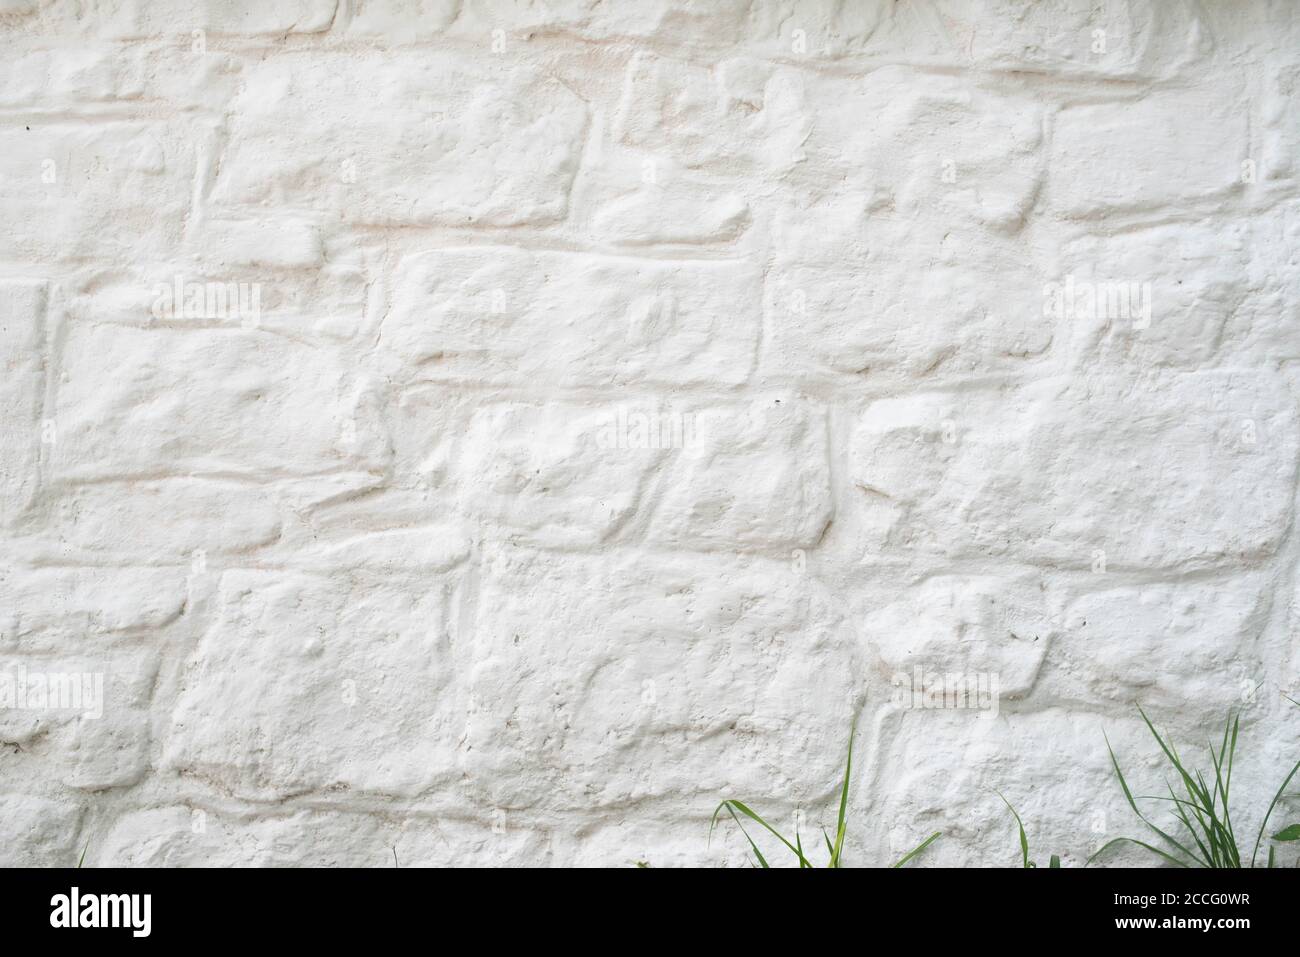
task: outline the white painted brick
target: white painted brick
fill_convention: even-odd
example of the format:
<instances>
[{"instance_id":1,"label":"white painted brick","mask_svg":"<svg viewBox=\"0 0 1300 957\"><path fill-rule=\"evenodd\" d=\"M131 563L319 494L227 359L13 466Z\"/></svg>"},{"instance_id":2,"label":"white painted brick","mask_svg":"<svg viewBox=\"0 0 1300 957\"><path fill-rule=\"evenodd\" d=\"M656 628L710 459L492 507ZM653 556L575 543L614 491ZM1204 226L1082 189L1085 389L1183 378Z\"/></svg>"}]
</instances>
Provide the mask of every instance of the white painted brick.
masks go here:
<instances>
[{"instance_id":1,"label":"white painted brick","mask_svg":"<svg viewBox=\"0 0 1300 957\"><path fill-rule=\"evenodd\" d=\"M363 467L371 461L358 441L349 441L348 428L357 429L341 362L331 355L242 327L190 330L175 328L143 329L108 325L76 328L69 335L56 414L57 438L50 453L53 473L62 478L140 477L189 472L244 475L321 472L350 464ZM192 368L206 369L200 380L190 379Z\"/></svg>"},{"instance_id":2,"label":"white painted brick","mask_svg":"<svg viewBox=\"0 0 1300 957\"><path fill-rule=\"evenodd\" d=\"M473 627L474 662L463 765L471 795L488 805L557 807L614 806L673 794L702 813L720 788L775 794L833 775L842 756L837 747L860 687L856 640L830 594L802 574L794 563L728 558L659 560L631 555L558 559L537 552L509 549L492 554L482 572L485 599ZM804 761L768 767L752 760L773 741L794 742ZM814 695L821 704L816 710L797 705Z\"/></svg>"},{"instance_id":3,"label":"white painted brick","mask_svg":"<svg viewBox=\"0 0 1300 957\"><path fill-rule=\"evenodd\" d=\"M89 125L35 118L21 125L11 121L0 128L0 199L8 213L0 228L9 255L39 261L159 256L177 244L189 206L196 142L193 132L155 123L124 122Z\"/></svg>"},{"instance_id":4,"label":"white painted brick","mask_svg":"<svg viewBox=\"0 0 1300 957\"><path fill-rule=\"evenodd\" d=\"M0 844L4 849L4 861L7 866L46 867L74 867L80 851L76 846L77 834L83 814L82 806L65 800L51 800L30 794L8 793L0 796Z\"/></svg>"},{"instance_id":5,"label":"white painted brick","mask_svg":"<svg viewBox=\"0 0 1300 957\"><path fill-rule=\"evenodd\" d=\"M90 36L117 40L165 37L188 44L195 29L215 33L281 35L318 32L328 28L335 14L338 0L90 0L86 2L59 0L50 4L28 4L15 0L20 9L13 12L30 16L30 21L18 20L19 25L42 36Z\"/></svg>"},{"instance_id":6,"label":"white painted brick","mask_svg":"<svg viewBox=\"0 0 1300 957\"><path fill-rule=\"evenodd\" d=\"M144 778L149 766L151 697L160 662L157 651L115 650L108 654L97 649L82 653L49 655L0 655L0 679L5 705L0 711L0 739L19 749L8 757L16 775L22 777L24 768L36 767L69 788L93 790L134 785Z\"/></svg>"},{"instance_id":7,"label":"white painted brick","mask_svg":"<svg viewBox=\"0 0 1300 957\"><path fill-rule=\"evenodd\" d=\"M661 154L637 153L633 154L611 154L605 165L592 170L592 185L583 190L583 198L591 210L588 231L598 240L622 247L637 248L662 245L696 247L735 242L746 233L754 221L748 198L725 180L716 180L684 167Z\"/></svg>"},{"instance_id":8,"label":"white painted brick","mask_svg":"<svg viewBox=\"0 0 1300 957\"><path fill-rule=\"evenodd\" d=\"M925 396L883 400L867 408L856 429L853 472L860 509L890 522L879 548L954 556L1002 557L1082 568L1094 566L1144 569L1202 567L1269 558L1279 547L1290 521L1298 449L1294 399L1275 377L1239 372L1150 377L1136 382L1115 374L1042 381L1024 392ZM1221 479L1230 473L1252 490L1247 497Z\"/></svg>"},{"instance_id":9,"label":"white painted brick","mask_svg":"<svg viewBox=\"0 0 1300 957\"><path fill-rule=\"evenodd\" d=\"M593 546L609 538L632 518L654 465L673 453L672 449L635 444L625 450L617 447L617 434L622 430L618 406L594 409L570 403L550 403L543 405L501 404L479 410L455 445L439 453L454 465L465 513L483 524L487 534L560 547Z\"/></svg>"},{"instance_id":10,"label":"white painted brick","mask_svg":"<svg viewBox=\"0 0 1300 957\"><path fill-rule=\"evenodd\" d=\"M451 746L457 734L454 706L448 695L456 674L446 631L450 583L430 578L388 579L378 575L319 576L277 571L231 571L222 575L215 617L184 677L163 761L252 799L270 799L318 790L348 789L359 792L409 797L454 779Z\"/></svg>"},{"instance_id":11,"label":"white painted brick","mask_svg":"<svg viewBox=\"0 0 1300 957\"><path fill-rule=\"evenodd\" d=\"M1262 155L1257 163L1257 174L1263 180L1292 180L1300 173L1295 157L1300 144L1300 134L1293 119L1300 106L1300 68L1293 63L1275 69L1268 79L1266 97L1263 111L1265 124Z\"/></svg>"},{"instance_id":12,"label":"white painted brick","mask_svg":"<svg viewBox=\"0 0 1300 957\"><path fill-rule=\"evenodd\" d=\"M499 247L475 247L423 253L401 264L393 305L384 320L381 343L396 363L410 365L421 379L570 387L632 382L738 385L750 374L760 335L760 272L747 262L707 261L687 262L533 252Z\"/></svg>"},{"instance_id":13,"label":"white painted brick","mask_svg":"<svg viewBox=\"0 0 1300 957\"><path fill-rule=\"evenodd\" d=\"M959 576L943 575L912 583L900 597L872 587L858 601L862 608L862 633L889 670L892 696L906 697L930 688L929 681L951 675L975 676L974 692L983 694L985 676L989 698L1013 700L1025 697L1034 686L1045 659L1060 630L1058 617L1049 609L1041 575Z\"/></svg>"},{"instance_id":14,"label":"white painted brick","mask_svg":"<svg viewBox=\"0 0 1300 957\"><path fill-rule=\"evenodd\" d=\"M192 238L193 244L208 256L231 266L263 266L293 268L319 267L323 264L324 252L320 232L308 223L286 221L278 218L271 220L250 219L230 221L216 221L203 224L200 233Z\"/></svg>"},{"instance_id":15,"label":"white painted brick","mask_svg":"<svg viewBox=\"0 0 1300 957\"><path fill-rule=\"evenodd\" d=\"M1095 217L1112 213L1137 212L1221 199L1240 184L1242 162L1247 159L1248 121L1237 102L1229 96L1217 102L1194 90L1154 94L1137 100L1072 106L1056 116L1046 198L1049 208L1066 217Z\"/></svg>"},{"instance_id":16,"label":"white painted brick","mask_svg":"<svg viewBox=\"0 0 1300 957\"><path fill-rule=\"evenodd\" d=\"M680 548L785 549L816 546L833 516L826 417L822 409L795 396L785 394L730 407L709 407L689 413L687 436L666 474L666 483L652 517L648 538L653 543Z\"/></svg>"},{"instance_id":17,"label":"white painted brick","mask_svg":"<svg viewBox=\"0 0 1300 957\"><path fill-rule=\"evenodd\" d=\"M1194 369L1213 362L1220 351L1244 347L1251 295L1258 295L1259 285L1250 281L1249 274L1255 243L1248 224L1223 218L1204 222L1152 227L1111 236L1086 235L1062 244L1060 258L1044 285L1060 286L1072 280L1080 291L1086 286L1095 290L1128 289L1129 297L1128 317L1109 309L1077 309L1058 319L1074 365L1082 371L1100 364L1138 370L1164 366ZM1044 308L1055 303L1053 291L1044 294Z\"/></svg>"},{"instance_id":18,"label":"white painted brick","mask_svg":"<svg viewBox=\"0 0 1300 957\"><path fill-rule=\"evenodd\" d=\"M1032 98L986 91L958 78L923 73L903 67L886 67L861 78L809 80L802 95L803 137L798 151L816 194L843 181L870 194L873 201L910 218L922 214L949 225L955 219L970 218L1001 231L1019 228L1035 199L1042 175L1043 110Z\"/></svg>"},{"instance_id":19,"label":"white painted brick","mask_svg":"<svg viewBox=\"0 0 1300 957\"><path fill-rule=\"evenodd\" d=\"M3 581L5 616L2 633L7 646L54 652L61 648L80 647L83 642L152 633L176 620L184 610L186 599L184 575L179 570L147 567L45 567L23 568L16 563L8 569Z\"/></svg>"},{"instance_id":20,"label":"white painted brick","mask_svg":"<svg viewBox=\"0 0 1300 957\"><path fill-rule=\"evenodd\" d=\"M247 484L177 478L153 482L97 483L72 488L61 495L49 520L50 526L61 530L63 543L91 552L108 552L117 556L142 560L188 559L197 552L217 554L250 551L275 541L280 533L281 517L275 502L263 490Z\"/></svg>"},{"instance_id":21,"label":"white painted brick","mask_svg":"<svg viewBox=\"0 0 1300 957\"><path fill-rule=\"evenodd\" d=\"M1268 616L1264 582L1254 575L1216 585L1213 592L1199 584L1158 584L1102 588L1073 600L1064 609L1061 625L1063 633L1052 649L1053 667L1045 682L1058 694L1075 701L1143 702L1144 706L1202 716L1210 727L1232 709L1250 705L1267 693L1268 672L1262 660L1266 649L1260 644Z\"/></svg>"},{"instance_id":22,"label":"white painted brick","mask_svg":"<svg viewBox=\"0 0 1300 957\"><path fill-rule=\"evenodd\" d=\"M39 475L38 468L42 435L45 385L44 362L48 289L44 284L29 282L6 282L0 285L0 369L4 370L0 390L6 412L4 427L0 435L0 526L12 525L35 493Z\"/></svg>"},{"instance_id":23,"label":"white painted brick","mask_svg":"<svg viewBox=\"0 0 1300 957\"><path fill-rule=\"evenodd\" d=\"M349 222L385 225L414 224L510 226L563 219L587 124L585 105L565 86L511 60L493 62L450 55L368 55L300 55L273 59L245 71L243 92L233 101L231 131L213 191L213 203L231 210L256 211L271 205L326 213ZM398 113L374 109L377 89ZM398 142L390 138L393 129L402 131Z\"/></svg>"},{"instance_id":24,"label":"white painted brick","mask_svg":"<svg viewBox=\"0 0 1300 957\"><path fill-rule=\"evenodd\" d=\"M710 69L642 51L634 56L628 68L613 132L620 142L649 155L668 157L686 167L720 171L777 171L792 165L802 133L797 84L788 71L775 72L768 64L745 58L727 60Z\"/></svg>"},{"instance_id":25,"label":"white painted brick","mask_svg":"<svg viewBox=\"0 0 1300 957\"><path fill-rule=\"evenodd\" d=\"M325 254L314 231L300 223L281 223L271 236L255 235L250 229L228 230L219 225L195 227L186 246L195 251L191 257L129 271L107 270L88 271L61 289L67 316L85 323L113 323L137 327L196 328L256 328L294 339L317 343L352 339L365 329L369 292L369 272L362 253L352 248L329 251L333 261L321 264Z\"/></svg>"},{"instance_id":26,"label":"white painted brick","mask_svg":"<svg viewBox=\"0 0 1300 957\"><path fill-rule=\"evenodd\" d=\"M1052 0L1026 5L1010 0L940 0L933 16L914 10L908 37L929 37L938 56L956 62L973 62L1001 69L1063 75L1132 80L1140 78L1166 79L1212 53L1216 26L1205 22L1197 5L1180 3L1154 4L1139 0L1112 0L1099 4L1081 0Z\"/></svg>"},{"instance_id":27,"label":"white painted brick","mask_svg":"<svg viewBox=\"0 0 1300 957\"><path fill-rule=\"evenodd\" d=\"M768 270L765 289L766 337L761 367L767 375L799 381L874 382L970 376L989 372L1013 373L1048 351L1061 324L1044 314L1043 295L1046 274L1027 259L1022 243L951 227L919 228L911 220L865 213L830 216L825 205L813 210L783 210L778 233L781 250L791 259ZM918 274L914 258L916 248L925 248L926 270ZM980 235L978 246L963 241Z\"/></svg>"},{"instance_id":28,"label":"white painted brick","mask_svg":"<svg viewBox=\"0 0 1300 957\"><path fill-rule=\"evenodd\" d=\"M0 96L8 107L72 100L107 101L134 100L144 94L144 57L135 51L115 56L108 47L92 47L78 50L40 50L8 60L0 68Z\"/></svg>"}]
</instances>

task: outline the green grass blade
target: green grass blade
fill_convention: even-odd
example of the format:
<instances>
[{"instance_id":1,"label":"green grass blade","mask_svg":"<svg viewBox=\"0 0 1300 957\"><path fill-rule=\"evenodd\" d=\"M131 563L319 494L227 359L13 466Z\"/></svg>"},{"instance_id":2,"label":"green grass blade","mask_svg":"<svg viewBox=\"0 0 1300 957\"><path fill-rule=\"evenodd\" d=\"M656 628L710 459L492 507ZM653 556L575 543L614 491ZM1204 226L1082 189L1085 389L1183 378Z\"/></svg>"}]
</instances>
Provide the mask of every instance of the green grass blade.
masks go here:
<instances>
[{"instance_id":1,"label":"green grass blade","mask_svg":"<svg viewBox=\"0 0 1300 957\"><path fill-rule=\"evenodd\" d=\"M1196 813L1197 820L1209 844L1211 853L1210 860L1212 867L1225 867L1232 866L1231 861L1234 848L1230 845L1226 831L1218 815L1215 797L1217 785L1213 793L1208 787L1201 772L1197 771L1196 776L1199 789L1197 795L1202 805Z\"/></svg>"},{"instance_id":2,"label":"green grass blade","mask_svg":"<svg viewBox=\"0 0 1300 957\"><path fill-rule=\"evenodd\" d=\"M1223 792L1225 811L1226 816L1228 803L1228 793L1230 786L1236 746L1238 738L1240 715L1234 716L1232 735L1228 746L1227 763L1227 772Z\"/></svg>"},{"instance_id":3,"label":"green grass blade","mask_svg":"<svg viewBox=\"0 0 1300 957\"><path fill-rule=\"evenodd\" d=\"M715 812L714 816L715 820L723 807L726 807L737 824L741 824L734 811L738 810L758 824L774 836L796 856L802 866L806 865L811 866L801 852L782 835L757 814L740 801L731 799L723 802ZM750 838L746 832L746 839ZM750 840L751 846L754 841Z\"/></svg>"},{"instance_id":4,"label":"green grass blade","mask_svg":"<svg viewBox=\"0 0 1300 957\"><path fill-rule=\"evenodd\" d=\"M1269 819L1273 811L1293 777L1300 768L1300 761L1293 767L1274 796L1262 821L1256 843L1251 858L1251 867L1254 867L1255 859Z\"/></svg>"},{"instance_id":5,"label":"green grass blade","mask_svg":"<svg viewBox=\"0 0 1300 957\"><path fill-rule=\"evenodd\" d=\"M1143 710L1139 707L1139 712L1151 733L1170 762L1183 779L1185 786L1192 795L1197 793L1196 783L1187 772L1171 744L1167 744Z\"/></svg>"},{"instance_id":6,"label":"green grass blade","mask_svg":"<svg viewBox=\"0 0 1300 957\"><path fill-rule=\"evenodd\" d=\"M1199 837L1197 831L1192 825L1183 807L1187 802L1177 797L1174 793L1171 785L1165 783L1170 793L1168 800L1174 803L1175 811L1189 833L1202 855L1203 861L1209 862L1211 854ZM1152 798L1162 800L1162 798Z\"/></svg>"},{"instance_id":7,"label":"green grass blade","mask_svg":"<svg viewBox=\"0 0 1300 957\"><path fill-rule=\"evenodd\" d=\"M1240 853L1232 826L1229 799L1232 769L1239 728L1239 714L1231 720L1231 737L1225 725L1225 740L1215 761L1216 785L1222 800L1222 823L1226 837L1226 845L1231 852L1232 867L1240 867Z\"/></svg>"},{"instance_id":8,"label":"green grass blade","mask_svg":"<svg viewBox=\"0 0 1300 957\"><path fill-rule=\"evenodd\" d=\"M1154 824L1141 812L1124 777L1108 738L1104 735L1109 753L1123 792L1131 808L1142 822L1164 840L1189 858L1196 860L1196 856L1176 840ZM1129 839L1119 840L1129 840L1135 843L1142 843ZM1184 863L1179 862L1183 867L1188 866Z\"/></svg>"},{"instance_id":9,"label":"green grass blade","mask_svg":"<svg viewBox=\"0 0 1300 957\"><path fill-rule=\"evenodd\" d=\"M1216 818L1221 824L1223 832L1223 844L1232 867L1242 867L1242 857L1236 848L1236 836L1232 831L1232 812L1229 805L1229 792L1232 782L1232 756L1236 751L1236 733L1242 719L1239 714L1235 719L1229 714L1229 722L1223 726L1223 741L1217 753L1210 747L1210 759L1214 764L1214 790L1212 795L1222 802L1222 818Z\"/></svg>"},{"instance_id":10,"label":"green grass blade","mask_svg":"<svg viewBox=\"0 0 1300 957\"><path fill-rule=\"evenodd\" d=\"M1027 837L1022 821L1020 817L1014 808L1000 792L995 792L1009 809L1016 821L1019 831L1019 841L1022 853L1022 868L1030 868L1029 853Z\"/></svg>"},{"instance_id":11,"label":"green grass blade","mask_svg":"<svg viewBox=\"0 0 1300 957\"><path fill-rule=\"evenodd\" d=\"M846 831L846 824L847 806L850 784L853 745L856 732L856 716L851 725L844 776L838 813L836 839L829 866L833 868L839 868Z\"/></svg>"},{"instance_id":12,"label":"green grass blade","mask_svg":"<svg viewBox=\"0 0 1300 957\"><path fill-rule=\"evenodd\" d=\"M1151 852L1180 867L1186 868L1188 865L1162 850L1139 840L1125 837L1121 837L1109 841L1090 857L1087 862L1089 865L1098 857L1111 847L1118 844L1129 843L1139 846Z\"/></svg>"},{"instance_id":13,"label":"green grass blade","mask_svg":"<svg viewBox=\"0 0 1300 957\"><path fill-rule=\"evenodd\" d=\"M941 836L941 832L934 832L928 838L898 861L892 865L892 868L900 868L910 860L917 856L928 846Z\"/></svg>"},{"instance_id":14,"label":"green grass blade","mask_svg":"<svg viewBox=\"0 0 1300 957\"><path fill-rule=\"evenodd\" d=\"M731 806L731 802L724 802L731 816L750 845L756 858L763 869L769 869L770 866L762 854L761 851L745 829L742 823Z\"/></svg>"}]
</instances>

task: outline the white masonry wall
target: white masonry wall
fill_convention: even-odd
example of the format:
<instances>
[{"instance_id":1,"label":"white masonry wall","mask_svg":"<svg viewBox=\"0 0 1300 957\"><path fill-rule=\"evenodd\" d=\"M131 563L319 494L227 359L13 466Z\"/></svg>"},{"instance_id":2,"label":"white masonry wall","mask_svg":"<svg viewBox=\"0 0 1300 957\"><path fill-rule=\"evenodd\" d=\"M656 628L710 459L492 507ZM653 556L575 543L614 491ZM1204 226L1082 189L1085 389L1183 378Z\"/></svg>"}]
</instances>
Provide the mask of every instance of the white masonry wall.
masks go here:
<instances>
[{"instance_id":1,"label":"white masonry wall","mask_svg":"<svg viewBox=\"0 0 1300 957\"><path fill-rule=\"evenodd\" d=\"M847 864L887 864L936 829L944 833L917 864L1016 865L1019 849L1001 791L1025 819L1033 856L1078 866L1108 838L1137 832L1109 766L1103 731L1144 794L1160 781L1136 703L1194 754L1233 709L1244 717L1235 793L1249 831L1300 748L1296 586L1297 388L1300 384L1300 11L1294 3L1090 0L551 0L3 0L0 4L0 391L0 864L195 865L743 865L746 848L731 826L708 841L709 814L734 796L808 839L832 819L851 721L858 721Z\"/></svg>"}]
</instances>

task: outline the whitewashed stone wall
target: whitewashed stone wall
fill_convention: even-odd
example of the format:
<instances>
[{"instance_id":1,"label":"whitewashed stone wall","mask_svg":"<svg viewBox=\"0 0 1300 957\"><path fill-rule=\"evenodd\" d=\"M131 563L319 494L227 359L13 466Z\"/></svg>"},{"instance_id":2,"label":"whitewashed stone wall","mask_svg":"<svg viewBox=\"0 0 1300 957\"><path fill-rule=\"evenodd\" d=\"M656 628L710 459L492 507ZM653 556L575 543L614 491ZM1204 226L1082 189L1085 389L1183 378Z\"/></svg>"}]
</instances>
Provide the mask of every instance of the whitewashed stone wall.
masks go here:
<instances>
[{"instance_id":1,"label":"whitewashed stone wall","mask_svg":"<svg viewBox=\"0 0 1300 957\"><path fill-rule=\"evenodd\" d=\"M921 863L1013 865L1018 849L999 789L1025 817L1035 855L1078 865L1108 837L1135 832L1106 759L1103 729L1139 781L1156 779L1135 702L1194 749L1235 708L1243 713L1242 814L1256 816L1300 745L1296 586L1300 264L1300 14L1293 2L947 0L552 0L4 0L0 5L0 337L4 422L0 472L0 863L186 865L676 865L744 862L734 830L707 840L709 812L732 796L809 835L831 818L851 720L859 720L848 864L885 864L934 829L945 833ZM81 706L47 691L62 675L88 680Z\"/></svg>"}]
</instances>

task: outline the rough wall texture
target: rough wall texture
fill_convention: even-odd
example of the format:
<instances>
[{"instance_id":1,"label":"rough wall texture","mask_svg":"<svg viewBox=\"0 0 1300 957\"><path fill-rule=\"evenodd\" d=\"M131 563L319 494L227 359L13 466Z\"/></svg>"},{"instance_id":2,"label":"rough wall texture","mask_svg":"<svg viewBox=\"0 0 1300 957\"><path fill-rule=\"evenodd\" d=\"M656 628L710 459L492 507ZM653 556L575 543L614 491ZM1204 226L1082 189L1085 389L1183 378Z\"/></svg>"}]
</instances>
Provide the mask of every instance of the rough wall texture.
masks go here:
<instances>
[{"instance_id":1,"label":"rough wall texture","mask_svg":"<svg viewBox=\"0 0 1300 957\"><path fill-rule=\"evenodd\" d=\"M1247 751L1237 781L1255 814L1300 744L1295 602L1300 270L1300 15L1292 2L748 0L512 3L493 0L4 0L0 5L0 343L4 418L0 456L0 863L117 864L706 864L744 861L734 832L706 841L709 812L733 796L809 832L830 819L851 720L859 721L848 863L879 865L939 829L924 863L1014 864L1018 851L999 789L1020 809L1035 847L1077 865L1108 837L1133 831L1108 765L1103 728L1139 780L1156 780L1135 701L1191 746L1240 708Z\"/></svg>"}]
</instances>

